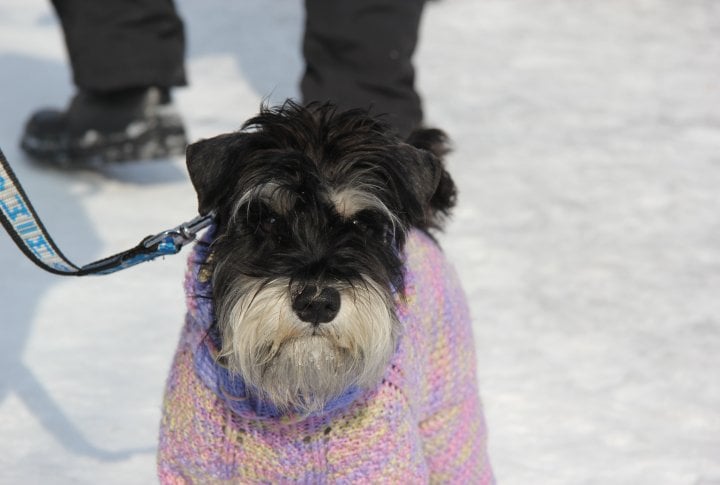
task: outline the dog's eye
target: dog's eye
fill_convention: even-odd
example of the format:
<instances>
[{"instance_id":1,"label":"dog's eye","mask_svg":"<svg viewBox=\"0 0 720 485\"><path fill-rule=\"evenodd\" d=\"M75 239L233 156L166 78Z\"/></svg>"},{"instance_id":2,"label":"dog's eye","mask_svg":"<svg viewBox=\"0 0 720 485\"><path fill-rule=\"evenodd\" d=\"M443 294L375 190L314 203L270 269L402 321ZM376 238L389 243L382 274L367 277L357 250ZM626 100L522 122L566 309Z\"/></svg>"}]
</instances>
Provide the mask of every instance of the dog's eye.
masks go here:
<instances>
[{"instance_id":1,"label":"dog's eye","mask_svg":"<svg viewBox=\"0 0 720 485\"><path fill-rule=\"evenodd\" d=\"M275 212L269 207L264 204L252 204L241 209L244 218L243 220L244 224L239 225L239 230L244 234L248 234L263 240L271 237L275 240L279 240L285 230L286 230L283 218Z\"/></svg>"},{"instance_id":2,"label":"dog's eye","mask_svg":"<svg viewBox=\"0 0 720 485\"><path fill-rule=\"evenodd\" d=\"M357 230L361 232L367 232L369 228L368 223L360 219L356 218L351 220L351 223L353 227Z\"/></svg>"},{"instance_id":3,"label":"dog's eye","mask_svg":"<svg viewBox=\"0 0 720 485\"><path fill-rule=\"evenodd\" d=\"M263 218L260 222L259 229L264 233L269 234L273 232L277 226L278 219L274 215L270 215Z\"/></svg>"},{"instance_id":4,"label":"dog's eye","mask_svg":"<svg viewBox=\"0 0 720 485\"><path fill-rule=\"evenodd\" d=\"M368 240L378 241L384 244L386 243L387 235L389 231L387 222L382 215L372 211L365 210L357 214L349 221L351 228Z\"/></svg>"}]
</instances>

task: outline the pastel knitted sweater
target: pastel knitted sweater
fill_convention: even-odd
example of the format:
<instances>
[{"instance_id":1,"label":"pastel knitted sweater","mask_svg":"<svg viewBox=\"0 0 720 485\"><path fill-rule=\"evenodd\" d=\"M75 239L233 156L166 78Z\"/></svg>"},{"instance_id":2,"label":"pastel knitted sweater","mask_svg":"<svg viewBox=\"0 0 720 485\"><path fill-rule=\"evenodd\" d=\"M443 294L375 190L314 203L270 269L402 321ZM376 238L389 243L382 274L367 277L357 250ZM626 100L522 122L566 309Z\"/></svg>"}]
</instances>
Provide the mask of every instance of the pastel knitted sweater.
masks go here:
<instances>
[{"instance_id":1,"label":"pastel knitted sweater","mask_svg":"<svg viewBox=\"0 0 720 485\"><path fill-rule=\"evenodd\" d=\"M226 370L209 359L214 346L208 332L212 316L211 299L195 297L207 281L196 262L204 259L203 246L197 245L190 259L186 280L188 314L166 387L158 455L158 474L162 484L263 483L322 483L413 484L432 483L473 485L495 483L486 450L486 430L476 383L474 346L467 305L456 275L437 245L426 235L414 230L409 235L404 252L406 264L406 301L397 308L403 332L400 342L381 383L376 388L361 392L323 412L304 418L292 415L279 416L245 396L242 381L228 390Z\"/></svg>"}]
</instances>

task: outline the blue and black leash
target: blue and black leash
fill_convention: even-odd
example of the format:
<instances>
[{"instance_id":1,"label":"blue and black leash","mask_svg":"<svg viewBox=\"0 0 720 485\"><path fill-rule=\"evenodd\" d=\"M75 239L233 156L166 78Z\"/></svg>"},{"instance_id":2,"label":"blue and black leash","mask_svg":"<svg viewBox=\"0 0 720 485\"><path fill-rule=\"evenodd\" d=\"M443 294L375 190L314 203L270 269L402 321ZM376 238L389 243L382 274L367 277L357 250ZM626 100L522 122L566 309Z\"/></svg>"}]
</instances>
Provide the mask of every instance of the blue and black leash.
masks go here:
<instances>
[{"instance_id":1,"label":"blue and black leash","mask_svg":"<svg viewBox=\"0 0 720 485\"><path fill-rule=\"evenodd\" d=\"M69 261L62 253L49 235L38 216L4 155L0 149L0 221L17 246L28 258L41 268L52 273L65 276L77 276L109 274L159 257L176 254L187 244L194 240L197 233L211 224L213 220L213 214L202 215L176 227L145 238L136 246L130 249L83 266L78 266Z\"/></svg>"}]
</instances>

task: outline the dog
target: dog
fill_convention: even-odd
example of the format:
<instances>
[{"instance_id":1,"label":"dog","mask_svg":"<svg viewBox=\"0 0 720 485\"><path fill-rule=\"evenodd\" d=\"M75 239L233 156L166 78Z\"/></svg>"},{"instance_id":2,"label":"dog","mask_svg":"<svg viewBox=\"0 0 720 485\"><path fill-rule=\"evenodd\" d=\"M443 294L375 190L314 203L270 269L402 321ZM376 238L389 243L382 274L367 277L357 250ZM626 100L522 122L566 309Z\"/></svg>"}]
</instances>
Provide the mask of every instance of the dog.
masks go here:
<instances>
[{"instance_id":1,"label":"dog","mask_svg":"<svg viewBox=\"0 0 720 485\"><path fill-rule=\"evenodd\" d=\"M214 213L215 223L196 245L186 273L187 317L165 390L158 456L160 483L449 483L478 484L495 483L486 450L486 429L476 382L476 361L467 304L457 277L430 232L440 229L456 201L455 185L441 162L448 142L442 130L420 129L404 141L381 119L361 110L339 112L330 104L299 105L290 101L276 108L265 107L239 131L196 142L187 148L187 166L201 214Z\"/></svg>"}]
</instances>

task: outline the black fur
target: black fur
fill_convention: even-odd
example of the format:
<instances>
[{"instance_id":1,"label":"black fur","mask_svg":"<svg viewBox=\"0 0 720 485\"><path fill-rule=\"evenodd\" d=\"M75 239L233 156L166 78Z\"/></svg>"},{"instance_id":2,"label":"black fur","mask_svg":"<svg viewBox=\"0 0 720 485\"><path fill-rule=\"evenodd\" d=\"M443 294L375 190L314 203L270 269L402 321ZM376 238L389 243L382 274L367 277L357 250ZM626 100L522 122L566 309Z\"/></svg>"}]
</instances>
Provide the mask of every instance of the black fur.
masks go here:
<instances>
[{"instance_id":1,"label":"black fur","mask_svg":"<svg viewBox=\"0 0 720 485\"><path fill-rule=\"evenodd\" d=\"M430 129L416 131L405 141L397 137L385 123L361 110L338 112L330 105L315 104L305 107L287 102L278 108L263 107L259 115L245 123L241 131L203 140L189 146L187 150L187 164L192 182L197 192L200 213L215 211L218 237L213 244L213 262L218 268L215 274L215 298L223 298L223 288L239 275L269 280L282 276L299 284L291 290L297 293L307 284L359 284L361 275L369 275L389 293L403 290L401 251L410 226L425 230L439 227L455 202L455 187L440 158L447 152L447 139L443 131ZM331 193L343 189L356 189L379 199L394 217L380 210L366 209L350 215L338 213L330 198ZM253 193L253 188L272 187L272 192Z\"/></svg>"}]
</instances>

